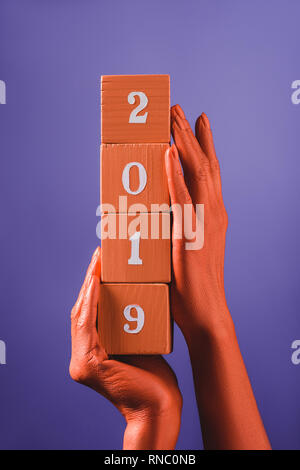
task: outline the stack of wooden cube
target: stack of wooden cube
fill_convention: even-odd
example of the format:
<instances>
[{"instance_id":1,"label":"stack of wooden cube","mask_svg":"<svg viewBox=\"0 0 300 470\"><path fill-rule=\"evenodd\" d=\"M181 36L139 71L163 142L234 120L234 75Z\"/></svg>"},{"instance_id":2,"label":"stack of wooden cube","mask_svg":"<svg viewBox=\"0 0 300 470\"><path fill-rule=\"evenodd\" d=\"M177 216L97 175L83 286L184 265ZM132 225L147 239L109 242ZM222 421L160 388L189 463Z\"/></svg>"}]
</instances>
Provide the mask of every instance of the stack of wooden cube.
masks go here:
<instances>
[{"instance_id":1,"label":"stack of wooden cube","mask_svg":"<svg viewBox=\"0 0 300 470\"><path fill-rule=\"evenodd\" d=\"M169 283L171 279L171 263L169 195L164 162L164 155L170 143L170 82L168 74L167 75L101 76L101 199L102 215L101 219L102 233L100 302L99 309L98 328L102 343L109 354L166 354L172 351L172 326L169 303ZM115 233L104 236L104 232L110 225L115 223Z\"/></svg>"}]
</instances>

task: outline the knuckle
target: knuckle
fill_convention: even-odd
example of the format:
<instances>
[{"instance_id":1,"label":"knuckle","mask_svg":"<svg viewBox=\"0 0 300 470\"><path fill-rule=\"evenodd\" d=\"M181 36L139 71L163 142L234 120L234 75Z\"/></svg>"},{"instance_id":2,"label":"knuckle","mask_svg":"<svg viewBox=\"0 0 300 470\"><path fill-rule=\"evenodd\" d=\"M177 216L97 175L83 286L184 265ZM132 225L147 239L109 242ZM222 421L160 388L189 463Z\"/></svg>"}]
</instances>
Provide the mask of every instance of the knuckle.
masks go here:
<instances>
[{"instance_id":1,"label":"knuckle","mask_svg":"<svg viewBox=\"0 0 300 470\"><path fill-rule=\"evenodd\" d=\"M86 366L83 365L78 363L75 364L71 362L70 366L69 367L69 373L71 378L76 382L83 384L85 384L88 379L89 375Z\"/></svg>"},{"instance_id":2,"label":"knuckle","mask_svg":"<svg viewBox=\"0 0 300 470\"><path fill-rule=\"evenodd\" d=\"M169 390L160 390L159 396L157 398L157 405L160 409L162 411L166 410L175 409L181 410L183 402L182 395L178 387L173 387Z\"/></svg>"},{"instance_id":3,"label":"knuckle","mask_svg":"<svg viewBox=\"0 0 300 470\"><path fill-rule=\"evenodd\" d=\"M181 393L179 388L178 387L174 395L175 401L176 404L179 409L182 410L183 402L183 397Z\"/></svg>"},{"instance_id":4,"label":"knuckle","mask_svg":"<svg viewBox=\"0 0 300 470\"><path fill-rule=\"evenodd\" d=\"M188 191L187 188L183 188L179 190L178 190L177 194L177 198L181 201L186 202L190 202L190 196Z\"/></svg>"},{"instance_id":5,"label":"knuckle","mask_svg":"<svg viewBox=\"0 0 300 470\"><path fill-rule=\"evenodd\" d=\"M226 229L227 229L228 225L228 215L226 210L224 207L223 214L223 223Z\"/></svg>"},{"instance_id":6,"label":"knuckle","mask_svg":"<svg viewBox=\"0 0 300 470\"><path fill-rule=\"evenodd\" d=\"M219 162L215 157L211 163L211 168L213 173L220 173L220 167Z\"/></svg>"},{"instance_id":7,"label":"knuckle","mask_svg":"<svg viewBox=\"0 0 300 470\"><path fill-rule=\"evenodd\" d=\"M200 160L201 165L205 170L209 170L210 168L210 163L207 157L201 157Z\"/></svg>"},{"instance_id":8,"label":"knuckle","mask_svg":"<svg viewBox=\"0 0 300 470\"><path fill-rule=\"evenodd\" d=\"M182 172L180 168L177 168L174 172L176 176L183 179L183 176Z\"/></svg>"},{"instance_id":9,"label":"knuckle","mask_svg":"<svg viewBox=\"0 0 300 470\"><path fill-rule=\"evenodd\" d=\"M209 168L207 163L205 162L206 163L201 164L201 165L195 172L193 178L194 179L197 181L206 181L207 179L208 168Z\"/></svg>"},{"instance_id":10,"label":"knuckle","mask_svg":"<svg viewBox=\"0 0 300 470\"><path fill-rule=\"evenodd\" d=\"M82 306L81 309L82 311L86 311L88 309L89 305L89 299L88 295L85 295L82 302Z\"/></svg>"},{"instance_id":11,"label":"knuckle","mask_svg":"<svg viewBox=\"0 0 300 470\"><path fill-rule=\"evenodd\" d=\"M86 315L81 314L78 318L76 324L76 325L77 330L84 330L87 326L88 328L87 322Z\"/></svg>"},{"instance_id":12,"label":"knuckle","mask_svg":"<svg viewBox=\"0 0 300 470\"><path fill-rule=\"evenodd\" d=\"M76 306L74 306L71 310L71 320L73 320L77 317L78 313L78 310Z\"/></svg>"},{"instance_id":13,"label":"knuckle","mask_svg":"<svg viewBox=\"0 0 300 470\"><path fill-rule=\"evenodd\" d=\"M228 224L228 216L224 206L222 204L222 208L220 212L219 210L218 222L221 229L225 229L226 231Z\"/></svg>"}]
</instances>

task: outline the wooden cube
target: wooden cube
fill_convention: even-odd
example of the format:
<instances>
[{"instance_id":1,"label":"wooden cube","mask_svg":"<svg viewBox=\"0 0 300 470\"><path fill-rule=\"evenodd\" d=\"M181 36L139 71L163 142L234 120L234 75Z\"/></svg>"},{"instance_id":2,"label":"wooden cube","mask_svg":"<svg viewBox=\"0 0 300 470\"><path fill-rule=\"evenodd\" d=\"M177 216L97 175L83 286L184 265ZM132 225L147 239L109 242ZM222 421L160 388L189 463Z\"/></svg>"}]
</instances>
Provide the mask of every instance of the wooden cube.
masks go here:
<instances>
[{"instance_id":1,"label":"wooden cube","mask_svg":"<svg viewBox=\"0 0 300 470\"><path fill-rule=\"evenodd\" d=\"M172 327L169 308L169 293L168 286L163 284L100 284L100 297L98 321L98 328L101 342L108 354L167 354L171 352L172 348Z\"/></svg>"},{"instance_id":2,"label":"wooden cube","mask_svg":"<svg viewBox=\"0 0 300 470\"><path fill-rule=\"evenodd\" d=\"M161 142L166 143L170 142L170 80L168 75L111 75L101 77L101 133L102 143L142 143Z\"/></svg>"},{"instance_id":3,"label":"wooden cube","mask_svg":"<svg viewBox=\"0 0 300 470\"><path fill-rule=\"evenodd\" d=\"M171 280L171 255L170 232L170 213L142 213L137 215L123 213L125 214L106 214L102 216L101 223L101 236L102 240L101 245L101 276L102 282L156 282L169 283Z\"/></svg>"},{"instance_id":4,"label":"wooden cube","mask_svg":"<svg viewBox=\"0 0 300 470\"><path fill-rule=\"evenodd\" d=\"M170 203L167 179L165 168L165 153L169 145L167 144L101 144L101 204L111 204L116 212L131 212L136 210L130 206L137 204L142 204L145 206L143 210L147 212L151 212L151 204L165 205L164 211L167 211ZM126 208L119 206L119 196L126 196Z\"/></svg>"}]
</instances>

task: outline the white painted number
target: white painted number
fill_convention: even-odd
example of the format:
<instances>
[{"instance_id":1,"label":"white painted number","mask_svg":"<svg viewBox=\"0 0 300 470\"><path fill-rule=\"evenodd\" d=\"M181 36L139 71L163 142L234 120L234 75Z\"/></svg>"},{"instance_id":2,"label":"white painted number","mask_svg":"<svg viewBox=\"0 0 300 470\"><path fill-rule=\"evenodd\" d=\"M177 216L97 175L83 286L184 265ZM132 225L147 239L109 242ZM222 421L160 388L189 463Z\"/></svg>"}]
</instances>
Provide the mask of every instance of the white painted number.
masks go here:
<instances>
[{"instance_id":1,"label":"white painted number","mask_svg":"<svg viewBox=\"0 0 300 470\"><path fill-rule=\"evenodd\" d=\"M139 333L142 329L144 325L144 312L142 308L138 305L136 304L133 304L126 306L123 313L125 318L130 322L136 322L136 328L134 329L130 329L130 326L127 322L124 326L124 331L128 333L134 334ZM136 317L132 317L131 312L132 308L136 310L137 315Z\"/></svg>"},{"instance_id":2,"label":"white painted number","mask_svg":"<svg viewBox=\"0 0 300 470\"><path fill-rule=\"evenodd\" d=\"M2 80L0 80L0 104L6 104L6 85L4 81Z\"/></svg>"},{"instance_id":3,"label":"white painted number","mask_svg":"<svg viewBox=\"0 0 300 470\"><path fill-rule=\"evenodd\" d=\"M148 112L146 112L142 115L138 116L137 114L143 110L147 105L148 103L148 99L145 93L143 92L137 91L133 91L128 94L128 103L131 104L135 104L135 96L139 97L140 101L139 105L132 111L129 117L129 123L146 123Z\"/></svg>"},{"instance_id":4,"label":"white painted number","mask_svg":"<svg viewBox=\"0 0 300 470\"><path fill-rule=\"evenodd\" d=\"M141 235L140 232L136 232L130 237L131 245L131 256L128 260L128 264L131 265L142 265L142 260L139 256L140 242Z\"/></svg>"},{"instance_id":5,"label":"white painted number","mask_svg":"<svg viewBox=\"0 0 300 470\"><path fill-rule=\"evenodd\" d=\"M144 189L146 185L147 181L147 175L146 171L144 167L141 163L137 162L129 162L125 167L122 174L122 181L124 189L130 194L135 195L141 193ZM137 190L133 192L130 188L130 169L136 165L139 171L139 186Z\"/></svg>"},{"instance_id":6,"label":"white painted number","mask_svg":"<svg viewBox=\"0 0 300 470\"><path fill-rule=\"evenodd\" d=\"M4 341L0 340L0 364L6 364L6 345Z\"/></svg>"},{"instance_id":7,"label":"white painted number","mask_svg":"<svg viewBox=\"0 0 300 470\"><path fill-rule=\"evenodd\" d=\"M296 105L300 104L300 80L294 80L292 84L291 88L296 90L292 93L291 99L293 104Z\"/></svg>"}]
</instances>

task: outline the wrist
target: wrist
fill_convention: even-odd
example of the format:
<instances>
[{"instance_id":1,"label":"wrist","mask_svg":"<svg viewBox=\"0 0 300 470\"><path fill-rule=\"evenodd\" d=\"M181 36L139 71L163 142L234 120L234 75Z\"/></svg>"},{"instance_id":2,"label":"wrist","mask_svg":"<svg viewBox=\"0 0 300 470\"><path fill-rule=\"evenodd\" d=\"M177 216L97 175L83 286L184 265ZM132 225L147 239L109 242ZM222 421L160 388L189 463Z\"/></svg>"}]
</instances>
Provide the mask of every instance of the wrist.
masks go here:
<instances>
[{"instance_id":1,"label":"wrist","mask_svg":"<svg viewBox=\"0 0 300 470\"><path fill-rule=\"evenodd\" d=\"M200 345L202 340L205 343L222 343L232 341L232 338L236 336L234 324L226 303L208 308L206 313L198 312L193 316L194 321L187 322L182 331L189 348Z\"/></svg>"},{"instance_id":2,"label":"wrist","mask_svg":"<svg viewBox=\"0 0 300 470\"><path fill-rule=\"evenodd\" d=\"M134 414L126 419L127 423L123 441L123 450L171 450L175 448L180 428L181 408L181 404L180 406L174 406L166 410L159 413L151 412L151 410L144 410Z\"/></svg>"},{"instance_id":3,"label":"wrist","mask_svg":"<svg viewBox=\"0 0 300 470\"><path fill-rule=\"evenodd\" d=\"M179 389L171 391L167 390L161 394L159 400L154 400L151 406L134 410L126 415L127 426L124 434L123 449L132 450L151 450L174 449L176 444L179 432L180 426L182 403L182 398Z\"/></svg>"}]
</instances>

